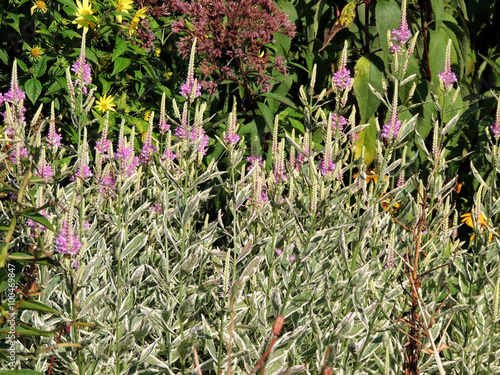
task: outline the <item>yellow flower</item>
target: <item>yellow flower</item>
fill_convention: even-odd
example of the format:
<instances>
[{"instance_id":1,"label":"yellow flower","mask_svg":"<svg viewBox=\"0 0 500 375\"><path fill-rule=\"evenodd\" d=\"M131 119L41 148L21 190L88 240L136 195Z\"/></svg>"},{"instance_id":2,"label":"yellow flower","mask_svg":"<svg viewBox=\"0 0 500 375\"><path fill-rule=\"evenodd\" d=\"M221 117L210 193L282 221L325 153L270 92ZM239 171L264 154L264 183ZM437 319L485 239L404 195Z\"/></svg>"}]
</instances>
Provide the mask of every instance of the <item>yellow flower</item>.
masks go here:
<instances>
[{"instance_id":1,"label":"yellow flower","mask_svg":"<svg viewBox=\"0 0 500 375\"><path fill-rule=\"evenodd\" d=\"M117 111L113 108L116 106L113 102L114 98L113 96L107 96L107 94L102 94L100 100L96 101L96 109L104 113L104 112L109 111Z\"/></svg>"},{"instance_id":2,"label":"yellow flower","mask_svg":"<svg viewBox=\"0 0 500 375\"><path fill-rule=\"evenodd\" d=\"M94 22L90 21L83 17L85 15L89 16L96 12L97 10L93 8L89 0L83 0L83 2L77 0L77 12L74 14L78 17L71 23L78 24L78 29L83 27L85 29L91 28L95 28L96 24Z\"/></svg>"},{"instance_id":3,"label":"yellow flower","mask_svg":"<svg viewBox=\"0 0 500 375\"><path fill-rule=\"evenodd\" d=\"M158 57L160 56L161 52L161 48L156 48L155 51L155 56Z\"/></svg>"},{"instance_id":4,"label":"yellow flower","mask_svg":"<svg viewBox=\"0 0 500 375\"><path fill-rule=\"evenodd\" d=\"M146 16L145 14L147 10L147 6L143 8L139 9L135 14L129 26L129 35L133 35L135 31L138 27L138 23L139 23L141 19L145 18Z\"/></svg>"},{"instance_id":5,"label":"yellow flower","mask_svg":"<svg viewBox=\"0 0 500 375\"><path fill-rule=\"evenodd\" d=\"M467 213L463 215L460 216L463 218L461 222L472 228L474 223L473 222L472 213ZM488 229L487 228L487 220L485 216L484 216L482 212L480 212L479 219L480 231L483 232ZM488 242L491 242L493 237L493 233L490 232L489 235ZM475 237L474 233L469 240L472 241ZM492 226L488 224L488 225L491 229Z\"/></svg>"},{"instance_id":6,"label":"yellow flower","mask_svg":"<svg viewBox=\"0 0 500 375\"><path fill-rule=\"evenodd\" d=\"M128 10L131 9L132 9L133 0L118 0L118 3L116 11L119 12L121 12L129 14ZM116 15L116 21L119 23L123 22L122 21L122 15Z\"/></svg>"},{"instance_id":7,"label":"yellow flower","mask_svg":"<svg viewBox=\"0 0 500 375\"><path fill-rule=\"evenodd\" d=\"M39 60L42 55L44 54L44 50L37 45L36 45L31 48L28 48L28 54L27 52L28 58L31 62L35 62Z\"/></svg>"},{"instance_id":8,"label":"yellow flower","mask_svg":"<svg viewBox=\"0 0 500 375\"><path fill-rule=\"evenodd\" d=\"M463 215L460 216L464 219L461 222L466 224L467 225L472 228L473 226L473 222L472 213L467 213ZM484 213L480 212L479 219L479 223L481 227L482 230L486 229L487 220L483 214Z\"/></svg>"},{"instance_id":9,"label":"yellow flower","mask_svg":"<svg viewBox=\"0 0 500 375\"><path fill-rule=\"evenodd\" d=\"M31 9L31 15L33 15L35 11L36 12L46 13L47 11L46 5L44 1L39 0L37 1L36 1L34 5Z\"/></svg>"},{"instance_id":10,"label":"yellow flower","mask_svg":"<svg viewBox=\"0 0 500 375\"><path fill-rule=\"evenodd\" d=\"M386 212L391 205L391 199L387 199L387 200L380 202L380 203ZM395 202L392 206L391 211L394 212L399 209L400 206L399 203Z\"/></svg>"},{"instance_id":11,"label":"yellow flower","mask_svg":"<svg viewBox=\"0 0 500 375\"><path fill-rule=\"evenodd\" d=\"M151 113L151 112L152 111L149 110L145 111L145 112L143 117L145 121L149 121Z\"/></svg>"},{"instance_id":12,"label":"yellow flower","mask_svg":"<svg viewBox=\"0 0 500 375\"><path fill-rule=\"evenodd\" d=\"M376 184L378 180L377 170L378 169L374 168L370 170L367 169L366 172L366 182L367 184L371 181L373 180L375 184ZM353 177L355 180L359 175L359 173L356 173ZM384 182L387 178L387 176L384 176Z\"/></svg>"}]
</instances>

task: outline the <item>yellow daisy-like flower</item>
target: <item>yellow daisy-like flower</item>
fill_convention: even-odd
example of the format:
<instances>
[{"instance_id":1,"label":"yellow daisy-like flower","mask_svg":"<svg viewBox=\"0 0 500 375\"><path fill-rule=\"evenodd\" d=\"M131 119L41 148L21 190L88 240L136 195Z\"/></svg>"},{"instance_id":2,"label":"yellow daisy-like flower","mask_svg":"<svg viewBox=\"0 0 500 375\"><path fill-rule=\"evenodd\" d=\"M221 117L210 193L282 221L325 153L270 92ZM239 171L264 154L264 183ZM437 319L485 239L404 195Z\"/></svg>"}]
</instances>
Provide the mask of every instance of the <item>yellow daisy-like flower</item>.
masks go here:
<instances>
[{"instance_id":1,"label":"yellow daisy-like flower","mask_svg":"<svg viewBox=\"0 0 500 375\"><path fill-rule=\"evenodd\" d=\"M461 222L466 224L467 225L472 228L473 226L473 222L472 213L467 213L463 215L460 216L463 218ZM483 214L484 213L480 212L479 219L479 223L481 227L482 230L486 229L487 220Z\"/></svg>"},{"instance_id":2,"label":"yellow daisy-like flower","mask_svg":"<svg viewBox=\"0 0 500 375\"><path fill-rule=\"evenodd\" d=\"M370 170L367 169L366 172L366 181L367 185L370 181L374 181L375 185L378 181L377 169L375 168L374 168ZM359 173L357 173L353 175L353 178L356 179L359 175ZM387 176L384 176L384 182L387 178Z\"/></svg>"},{"instance_id":3,"label":"yellow daisy-like flower","mask_svg":"<svg viewBox=\"0 0 500 375\"><path fill-rule=\"evenodd\" d=\"M135 13L135 14L129 26L129 35L133 35L135 31L136 31L138 27L138 23L139 23L141 19L145 18L146 16L147 7L145 7L140 9Z\"/></svg>"},{"instance_id":4,"label":"yellow daisy-like flower","mask_svg":"<svg viewBox=\"0 0 500 375\"><path fill-rule=\"evenodd\" d=\"M483 214L484 213L480 212L479 219L480 231L483 232L487 230L487 226L492 227L491 225L487 224L487 219L486 218ZM474 223L473 222L472 213L467 213L463 215L460 216L463 218L461 222L472 228ZM491 242L493 237L493 233L489 232L488 242ZM469 240L473 241L475 237L474 233Z\"/></svg>"},{"instance_id":5,"label":"yellow daisy-like flower","mask_svg":"<svg viewBox=\"0 0 500 375\"><path fill-rule=\"evenodd\" d=\"M107 96L107 94L102 94L100 100L96 101L96 105L95 108L103 113L107 111L116 111L114 107L117 106L113 103L114 97L112 96Z\"/></svg>"},{"instance_id":6,"label":"yellow daisy-like flower","mask_svg":"<svg viewBox=\"0 0 500 375\"><path fill-rule=\"evenodd\" d=\"M118 3L116 11L119 12L121 12L129 14L128 10L132 9L133 0L118 0ZM122 15L116 15L116 21L119 23L123 22L122 21Z\"/></svg>"},{"instance_id":7,"label":"yellow daisy-like flower","mask_svg":"<svg viewBox=\"0 0 500 375\"><path fill-rule=\"evenodd\" d=\"M37 1L36 1L31 9L31 15L33 15L35 11L36 12L46 13L47 11L46 5L44 1L39 0Z\"/></svg>"},{"instance_id":8,"label":"yellow daisy-like flower","mask_svg":"<svg viewBox=\"0 0 500 375\"><path fill-rule=\"evenodd\" d=\"M387 200L380 202L381 205L386 212L391 206L392 199L391 201L391 199L387 199ZM398 210L400 206L399 203L396 202L392 204L392 206L391 211L394 212Z\"/></svg>"},{"instance_id":9,"label":"yellow daisy-like flower","mask_svg":"<svg viewBox=\"0 0 500 375\"><path fill-rule=\"evenodd\" d=\"M37 45L34 46L28 49L28 53L27 51L28 58L31 62L35 62L39 60L42 55L44 54L44 50Z\"/></svg>"},{"instance_id":10,"label":"yellow daisy-like flower","mask_svg":"<svg viewBox=\"0 0 500 375\"><path fill-rule=\"evenodd\" d=\"M83 27L85 29L91 28L95 28L96 24L93 22L82 17L86 15L91 15L97 11L96 9L92 8L91 2L88 0L83 0L83 2L77 0L77 12L74 14L78 17L71 23L78 24L78 29Z\"/></svg>"}]
</instances>

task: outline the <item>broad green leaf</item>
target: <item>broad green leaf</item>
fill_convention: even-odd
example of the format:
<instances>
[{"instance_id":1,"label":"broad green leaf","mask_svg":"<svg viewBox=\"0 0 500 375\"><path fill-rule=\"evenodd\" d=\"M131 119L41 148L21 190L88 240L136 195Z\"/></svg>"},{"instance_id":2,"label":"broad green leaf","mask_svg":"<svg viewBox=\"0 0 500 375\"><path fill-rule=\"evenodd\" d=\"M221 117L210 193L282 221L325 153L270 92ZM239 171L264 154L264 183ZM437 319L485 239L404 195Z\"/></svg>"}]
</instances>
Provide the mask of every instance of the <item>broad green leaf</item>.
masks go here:
<instances>
[{"instance_id":1,"label":"broad green leaf","mask_svg":"<svg viewBox=\"0 0 500 375\"><path fill-rule=\"evenodd\" d=\"M45 95L47 96L57 92L61 90L63 86L62 87L61 83L57 80L50 85L48 89L46 89Z\"/></svg>"},{"instance_id":2,"label":"broad green leaf","mask_svg":"<svg viewBox=\"0 0 500 375\"><path fill-rule=\"evenodd\" d=\"M496 73L500 75L500 65L498 64L492 59L486 56L479 53L479 57L480 55L492 68Z\"/></svg>"},{"instance_id":3,"label":"broad green leaf","mask_svg":"<svg viewBox=\"0 0 500 375\"><path fill-rule=\"evenodd\" d=\"M443 17L444 9L444 2L441 0L430 0L432 8L434 14L435 26L435 30L439 30L441 26Z\"/></svg>"},{"instance_id":4,"label":"broad green leaf","mask_svg":"<svg viewBox=\"0 0 500 375\"><path fill-rule=\"evenodd\" d=\"M273 129L274 118L273 114L270 109L265 103L259 102L257 103L261 113L264 118L267 125L269 129Z\"/></svg>"},{"instance_id":5,"label":"broad green leaf","mask_svg":"<svg viewBox=\"0 0 500 375\"><path fill-rule=\"evenodd\" d=\"M108 81L102 76L100 76L99 79L99 81L102 85L102 92L104 93L109 92L109 91L111 87L111 83Z\"/></svg>"},{"instance_id":6,"label":"broad green leaf","mask_svg":"<svg viewBox=\"0 0 500 375\"><path fill-rule=\"evenodd\" d=\"M376 157L376 149L377 129L374 116L368 122L370 125L359 132L358 137L356 144L355 155L355 160L361 157L364 151L364 163L367 167L372 164Z\"/></svg>"},{"instance_id":7,"label":"broad green leaf","mask_svg":"<svg viewBox=\"0 0 500 375\"><path fill-rule=\"evenodd\" d=\"M282 10L288 14L290 21L294 22L298 17L296 8L294 6L292 1L286 0L278 0L278 5Z\"/></svg>"},{"instance_id":8,"label":"broad green leaf","mask_svg":"<svg viewBox=\"0 0 500 375\"><path fill-rule=\"evenodd\" d=\"M366 54L358 60L355 66L355 74L353 87L355 91L362 123L368 123L368 121L374 114L380 102L376 95L374 95L369 86L370 85L380 93L382 90L382 83L384 64L380 58L371 54Z\"/></svg>"},{"instance_id":9,"label":"broad green leaf","mask_svg":"<svg viewBox=\"0 0 500 375\"><path fill-rule=\"evenodd\" d=\"M67 6L73 10L76 11L77 9L75 2L71 0L58 0L58 2L63 4Z\"/></svg>"},{"instance_id":10,"label":"broad green leaf","mask_svg":"<svg viewBox=\"0 0 500 375\"><path fill-rule=\"evenodd\" d=\"M16 60L18 67L24 71L24 72L28 72L28 69L26 65L23 61L18 59L17 57Z\"/></svg>"},{"instance_id":11,"label":"broad green leaf","mask_svg":"<svg viewBox=\"0 0 500 375\"><path fill-rule=\"evenodd\" d=\"M275 40L275 43L271 45L276 49L278 55L284 56L285 57L287 56L290 49L291 44L291 40L288 36L281 34L277 33L273 35L273 39Z\"/></svg>"},{"instance_id":12,"label":"broad green leaf","mask_svg":"<svg viewBox=\"0 0 500 375\"><path fill-rule=\"evenodd\" d=\"M128 58L118 57L114 60L114 68L112 74L111 73L112 76L122 71L128 67L130 65L131 59Z\"/></svg>"},{"instance_id":13,"label":"broad green leaf","mask_svg":"<svg viewBox=\"0 0 500 375\"><path fill-rule=\"evenodd\" d=\"M442 28L437 32L433 30L429 30L430 39L429 48L429 63L431 71L432 82L435 88L439 88L439 80L437 76L440 72L444 71L445 59L445 53L449 37L444 29ZM452 49L452 55L454 52L452 47Z\"/></svg>"},{"instance_id":14,"label":"broad green leaf","mask_svg":"<svg viewBox=\"0 0 500 375\"><path fill-rule=\"evenodd\" d=\"M44 375L43 373L36 371L27 369L21 370L0 370L0 375Z\"/></svg>"},{"instance_id":15,"label":"broad green leaf","mask_svg":"<svg viewBox=\"0 0 500 375\"><path fill-rule=\"evenodd\" d=\"M6 14L5 21L5 23L11 26L15 30L18 35L22 35L23 34L20 29L21 22L20 19L22 16L22 14L18 14L14 12L9 12L4 14ZM13 20L13 22L7 22L8 19Z\"/></svg>"},{"instance_id":16,"label":"broad green leaf","mask_svg":"<svg viewBox=\"0 0 500 375\"><path fill-rule=\"evenodd\" d=\"M392 59L389 49L387 35L388 30L398 29L401 15L400 7L396 1L379 0L376 2L375 13L375 20L381 45L383 53L383 58L388 64Z\"/></svg>"},{"instance_id":17,"label":"broad green leaf","mask_svg":"<svg viewBox=\"0 0 500 375\"><path fill-rule=\"evenodd\" d=\"M117 37L115 47L113 51L112 58L113 61L123 54L127 49L127 43L123 41L120 37Z\"/></svg>"},{"instance_id":18,"label":"broad green leaf","mask_svg":"<svg viewBox=\"0 0 500 375\"><path fill-rule=\"evenodd\" d=\"M55 230L50 222L46 217L41 214L37 212L32 212L30 213L24 213L22 214L23 216L32 220L42 225L53 232L55 232Z\"/></svg>"},{"instance_id":19,"label":"broad green leaf","mask_svg":"<svg viewBox=\"0 0 500 375\"><path fill-rule=\"evenodd\" d=\"M38 79L34 78L33 78L26 81L24 86L26 94L32 103L34 104L40 95L42 91L42 87L41 83Z\"/></svg>"},{"instance_id":20,"label":"broad green leaf","mask_svg":"<svg viewBox=\"0 0 500 375\"><path fill-rule=\"evenodd\" d=\"M26 300L22 302L20 306L19 305L19 310L30 310L53 313L59 315L59 312L48 306L38 301ZM2 306L3 309L7 310L8 308L8 302L5 302Z\"/></svg>"},{"instance_id":21,"label":"broad green leaf","mask_svg":"<svg viewBox=\"0 0 500 375\"><path fill-rule=\"evenodd\" d=\"M444 17L443 22L443 27L446 32L448 37L452 39L454 48L456 52L456 56L459 64L459 69L456 73L459 80L462 75L462 73L465 69L467 61L471 56L471 47L470 36L462 27L458 25L454 19L450 20L445 18L451 18L451 16L445 13L446 17Z\"/></svg>"},{"instance_id":22,"label":"broad green leaf","mask_svg":"<svg viewBox=\"0 0 500 375\"><path fill-rule=\"evenodd\" d=\"M5 65L9 65L9 62L8 55L4 49L0 49L0 58Z\"/></svg>"},{"instance_id":23,"label":"broad green leaf","mask_svg":"<svg viewBox=\"0 0 500 375\"><path fill-rule=\"evenodd\" d=\"M76 38L80 38L81 35L77 32L75 30L69 29L63 29L61 33L63 37L68 38L72 38L70 39Z\"/></svg>"},{"instance_id":24,"label":"broad green leaf","mask_svg":"<svg viewBox=\"0 0 500 375\"><path fill-rule=\"evenodd\" d=\"M264 93L260 95L267 98L270 98L280 102L294 109L297 109L296 105L289 99L282 95L275 93Z\"/></svg>"}]
</instances>

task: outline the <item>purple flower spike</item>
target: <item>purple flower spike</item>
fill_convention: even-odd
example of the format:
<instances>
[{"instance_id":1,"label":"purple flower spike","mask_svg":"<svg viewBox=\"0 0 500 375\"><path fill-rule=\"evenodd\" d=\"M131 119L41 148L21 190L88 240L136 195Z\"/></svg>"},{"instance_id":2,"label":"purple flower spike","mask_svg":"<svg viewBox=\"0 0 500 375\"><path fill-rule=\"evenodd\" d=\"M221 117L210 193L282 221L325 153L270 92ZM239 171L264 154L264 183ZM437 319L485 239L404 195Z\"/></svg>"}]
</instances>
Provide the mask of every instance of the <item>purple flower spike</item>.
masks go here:
<instances>
[{"instance_id":1,"label":"purple flower spike","mask_svg":"<svg viewBox=\"0 0 500 375\"><path fill-rule=\"evenodd\" d=\"M395 140L398 138L400 129L402 124L398 117L398 91L396 86L394 91L394 95L393 99L391 116L390 121L386 123L383 127L381 131L381 137L390 140Z\"/></svg>"},{"instance_id":2,"label":"purple flower spike","mask_svg":"<svg viewBox=\"0 0 500 375\"><path fill-rule=\"evenodd\" d=\"M63 222L61 229L55 240L55 251L61 253L65 254L74 255L79 251L81 247L81 243L76 235L75 236L74 229L67 218Z\"/></svg>"},{"instance_id":3,"label":"purple flower spike","mask_svg":"<svg viewBox=\"0 0 500 375\"><path fill-rule=\"evenodd\" d=\"M48 137L47 135L46 142L48 147L51 148L55 148L61 146L61 143L62 135L58 134L55 127L55 121L50 121L49 130Z\"/></svg>"},{"instance_id":4,"label":"purple flower spike","mask_svg":"<svg viewBox=\"0 0 500 375\"><path fill-rule=\"evenodd\" d=\"M412 35L408 27L406 16L406 0L403 0L401 7L401 17L400 26L398 30L393 29L391 37L390 48L390 52L394 54L400 52L402 46L409 40Z\"/></svg>"},{"instance_id":5,"label":"purple flower spike","mask_svg":"<svg viewBox=\"0 0 500 375\"><path fill-rule=\"evenodd\" d=\"M347 59L347 44L346 42L342 51L341 59L339 65L339 70L334 73L332 79L332 84L335 91L339 93L344 90L348 90L352 87L353 79L351 78L349 70L346 69Z\"/></svg>"},{"instance_id":6,"label":"purple flower spike","mask_svg":"<svg viewBox=\"0 0 500 375\"><path fill-rule=\"evenodd\" d=\"M456 75L451 70L451 38L448 42L445 57L445 63L444 70L443 72L438 74L438 76L446 89L450 89L452 87L453 83L458 81L457 80Z\"/></svg>"},{"instance_id":7,"label":"purple flower spike","mask_svg":"<svg viewBox=\"0 0 500 375\"><path fill-rule=\"evenodd\" d=\"M495 121L494 125L491 126L491 130L492 130L495 140L498 140L500 136L500 95L498 101L497 105L497 109L496 114Z\"/></svg>"},{"instance_id":8,"label":"purple flower spike","mask_svg":"<svg viewBox=\"0 0 500 375\"><path fill-rule=\"evenodd\" d=\"M82 36L82 40L80 54L78 60L76 60L72 66L71 70L77 75L77 77L74 83L75 86L81 85L83 91L86 95L87 91L86 85L91 83L91 70L90 65L86 63L85 50L86 49L85 42L86 33L85 30Z\"/></svg>"}]
</instances>

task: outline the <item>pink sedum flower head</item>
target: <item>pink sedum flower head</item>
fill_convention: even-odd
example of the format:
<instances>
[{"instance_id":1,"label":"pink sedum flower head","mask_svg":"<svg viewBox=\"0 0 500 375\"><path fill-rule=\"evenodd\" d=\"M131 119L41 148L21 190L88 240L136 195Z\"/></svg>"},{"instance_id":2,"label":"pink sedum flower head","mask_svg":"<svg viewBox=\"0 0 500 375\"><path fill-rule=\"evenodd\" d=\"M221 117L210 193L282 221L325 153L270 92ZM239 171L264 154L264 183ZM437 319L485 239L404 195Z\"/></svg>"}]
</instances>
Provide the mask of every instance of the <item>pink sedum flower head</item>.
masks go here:
<instances>
[{"instance_id":1,"label":"pink sedum flower head","mask_svg":"<svg viewBox=\"0 0 500 375\"><path fill-rule=\"evenodd\" d=\"M452 86L454 82L457 82L456 74L451 71L451 38L448 42L445 57L445 65L444 70L443 72L438 74L440 81L444 87L445 88L449 90Z\"/></svg>"}]
</instances>

